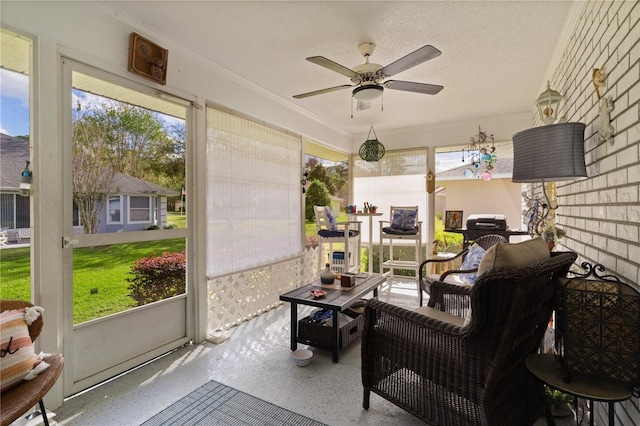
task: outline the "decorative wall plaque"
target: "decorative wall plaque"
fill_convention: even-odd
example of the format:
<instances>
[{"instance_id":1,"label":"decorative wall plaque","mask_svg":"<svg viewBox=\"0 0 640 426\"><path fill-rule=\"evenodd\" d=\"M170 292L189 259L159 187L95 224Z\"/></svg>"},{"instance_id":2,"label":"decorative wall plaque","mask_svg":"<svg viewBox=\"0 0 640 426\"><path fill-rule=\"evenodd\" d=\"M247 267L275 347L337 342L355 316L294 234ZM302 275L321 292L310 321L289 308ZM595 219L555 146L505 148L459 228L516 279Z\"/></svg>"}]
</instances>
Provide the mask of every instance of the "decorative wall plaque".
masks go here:
<instances>
[{"instance_id":1,"label":"decorative wall plaque","mask_svg":"<svg viewBox=\"0 0 640 426\"><path fill-rule=\"evenodd\" d=\"M162 85L166 85L166 75L168 54L168 50L161 47L136 33L131 33L129 43L129 51L128 70Z\"/></svg>"}]
</instances>

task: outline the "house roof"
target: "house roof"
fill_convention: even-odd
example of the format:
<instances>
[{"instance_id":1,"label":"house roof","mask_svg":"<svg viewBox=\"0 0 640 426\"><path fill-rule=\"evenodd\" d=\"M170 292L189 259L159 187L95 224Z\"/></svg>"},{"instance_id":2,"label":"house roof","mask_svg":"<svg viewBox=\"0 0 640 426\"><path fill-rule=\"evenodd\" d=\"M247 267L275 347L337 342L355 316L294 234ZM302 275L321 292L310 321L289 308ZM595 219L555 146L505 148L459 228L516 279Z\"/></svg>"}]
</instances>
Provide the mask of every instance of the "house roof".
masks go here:
<instances>
[{"instance_id":1,"label":"house roof","mask_svg":"<svg viewBox=\"0 0 640 426\"><path fill-rule=\"evenodd\" d=\"M0 133L0 191L18 191L21 178L21 173L29 159L29 142L24 140L13 137Z\"/></svg>"},{"instance_id":2,"label":"house roof","mask_svg":"<svg viewBox=\"0 0 640 426\"><path fill-rule=\"evenodd\" d=\"M179 195L180 193L164 187L118 172L116 172L114 178L114 188L118 188L115 192L123 194L134 195L138 195L143 194L148 195L175 196Z\"/></svg>"},{"instance_id":3,"label":"house roof","mask_svg":"<svg viewBox=\"0 0 640 426\"><path fill-rule=\"evenodd\" d=\"M513 158L498 158L495 168L490 171L492 174L492 179L511 179L513 171ZM460 166L439 173L435 178L439 181L466 180L470 178L464 177L464 171L470 168L470 164L468 162ZM479 170L481 174L485 169L482 165Z\"/></svg>"},{"instance_id":4,"label":"house roof","mask_svg":"<svg viewBox=\"0 0 640 426\"><path fill-rule=\"evenodd\" d=\"M19 188L21 173L29 159L29 142L24 140L0 133L0 191L7 192L17 192ZM121 173L116 172L114 179L114 193L120 193L130 195L143 195L178 196L179 192Z\"/></svg>"}]
</instances>

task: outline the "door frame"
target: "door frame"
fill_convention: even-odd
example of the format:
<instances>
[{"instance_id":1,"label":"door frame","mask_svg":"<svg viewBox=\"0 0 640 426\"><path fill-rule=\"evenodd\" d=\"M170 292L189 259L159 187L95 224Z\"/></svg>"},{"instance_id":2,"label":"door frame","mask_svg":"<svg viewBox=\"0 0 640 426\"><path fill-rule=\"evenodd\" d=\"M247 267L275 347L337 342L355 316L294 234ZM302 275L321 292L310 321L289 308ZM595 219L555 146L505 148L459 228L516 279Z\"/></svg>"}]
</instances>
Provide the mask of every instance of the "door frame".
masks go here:
<instances>
[{"instance_id":1,"label":"door frame","mask_svg":"<svg viewBox=\"0 0 640 426\"><path fill-rule=\"evenodd\" d=\"M187 187L193 186L193 137L195 126L194 102L162 92L155 88L95 68L60 55L59 59L60 81L60 114L62 118L60 143L61 197L61 236L58 240L62 256L62 351L65 356L64 383L64 397L69 396L121 373L202 336L201 314L197 308L203 305L196 302L203 296L196 283L198 276L194 253L194 214L187 209L188 228L176 230L162 230L90 235L72 235L72 198L71 181L72 177L71 110L72 71L78 71L145 94L161 98L165 101L181 104L185 109ZM187 290L186 294L76 325L73 324L73 248L180 237L186 238L187 262ZM154 333L148 332L164 318L173 318L161 327L156 327ZM115 349L129 346L139 350L124 352ZM64 238L71 239L74 243L65 247ZM124 324L127 332L122 334ZM132 328L132 323L140 326Z\"/></svg>"}]
</instances>

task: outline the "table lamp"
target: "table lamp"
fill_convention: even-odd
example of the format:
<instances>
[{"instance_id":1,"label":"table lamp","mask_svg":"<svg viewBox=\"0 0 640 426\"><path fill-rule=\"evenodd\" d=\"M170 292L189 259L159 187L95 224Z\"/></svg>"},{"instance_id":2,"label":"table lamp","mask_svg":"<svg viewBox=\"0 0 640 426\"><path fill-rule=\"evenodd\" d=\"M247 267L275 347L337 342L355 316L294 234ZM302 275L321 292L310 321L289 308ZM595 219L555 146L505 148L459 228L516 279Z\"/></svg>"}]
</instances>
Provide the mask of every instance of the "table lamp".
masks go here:
<instances>
[{"instance_id":1,"label":"table lamp","mask_svg":"<svg viewBox=\"0 0 640 426\"><path fill-rule=\"evenodd\" d=\"M557 123L528 129L517 133L513 136L514 156L514 161L512 181L518 183L542 183L542 191L544 195L544 201L537 197L529 198L524 192L523 194L531 203L531 207L527 212L525 218L530 236L541 235L546 222L553 226L553 216L547 221L548 214L558 208L555 198L555 182L572 180L583 177L587 177L584 154L584 139L585 123ZM546 188L544 182L548 183Z\"/></svg>"}]
</instances>

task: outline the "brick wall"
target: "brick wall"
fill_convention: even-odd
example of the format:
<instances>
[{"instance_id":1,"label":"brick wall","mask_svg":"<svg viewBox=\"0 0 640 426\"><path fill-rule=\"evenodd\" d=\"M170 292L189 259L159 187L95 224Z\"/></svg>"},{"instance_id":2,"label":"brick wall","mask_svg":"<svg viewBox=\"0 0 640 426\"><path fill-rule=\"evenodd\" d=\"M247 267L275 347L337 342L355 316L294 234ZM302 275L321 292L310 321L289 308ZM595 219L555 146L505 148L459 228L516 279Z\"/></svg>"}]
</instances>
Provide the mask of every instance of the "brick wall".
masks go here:
<instances>
[{"instance_id":1,"label":"brick wall","mask_svg":"<svg viewBox=\"0 0 640 426\"><path fill-rule=\"evenodd\" d=\"M585 149L588 179L558 184L559 207L555 222L568 233L560 242L563 247L580 253L579 262L601 263L626 282L633 283L639 290L640 272L640 6L639 1L594 2L579 2L574 25L566 28L568 32L555 61L548 73L551 87L565 95L565 104L561 109L570 122L582 122L586 124ZM614 105L611 115L611 123L615 129L613 145L599 140L599 103L592 80L593 69L604 65L608 74L605 88L600 90L602 98L611 97ZM640 424L639 398L634 398L616 406L616 425ZM597 407L596 420L598 424L606 424L607 406L600 403Z\"/></svg>"}]
</instances>

